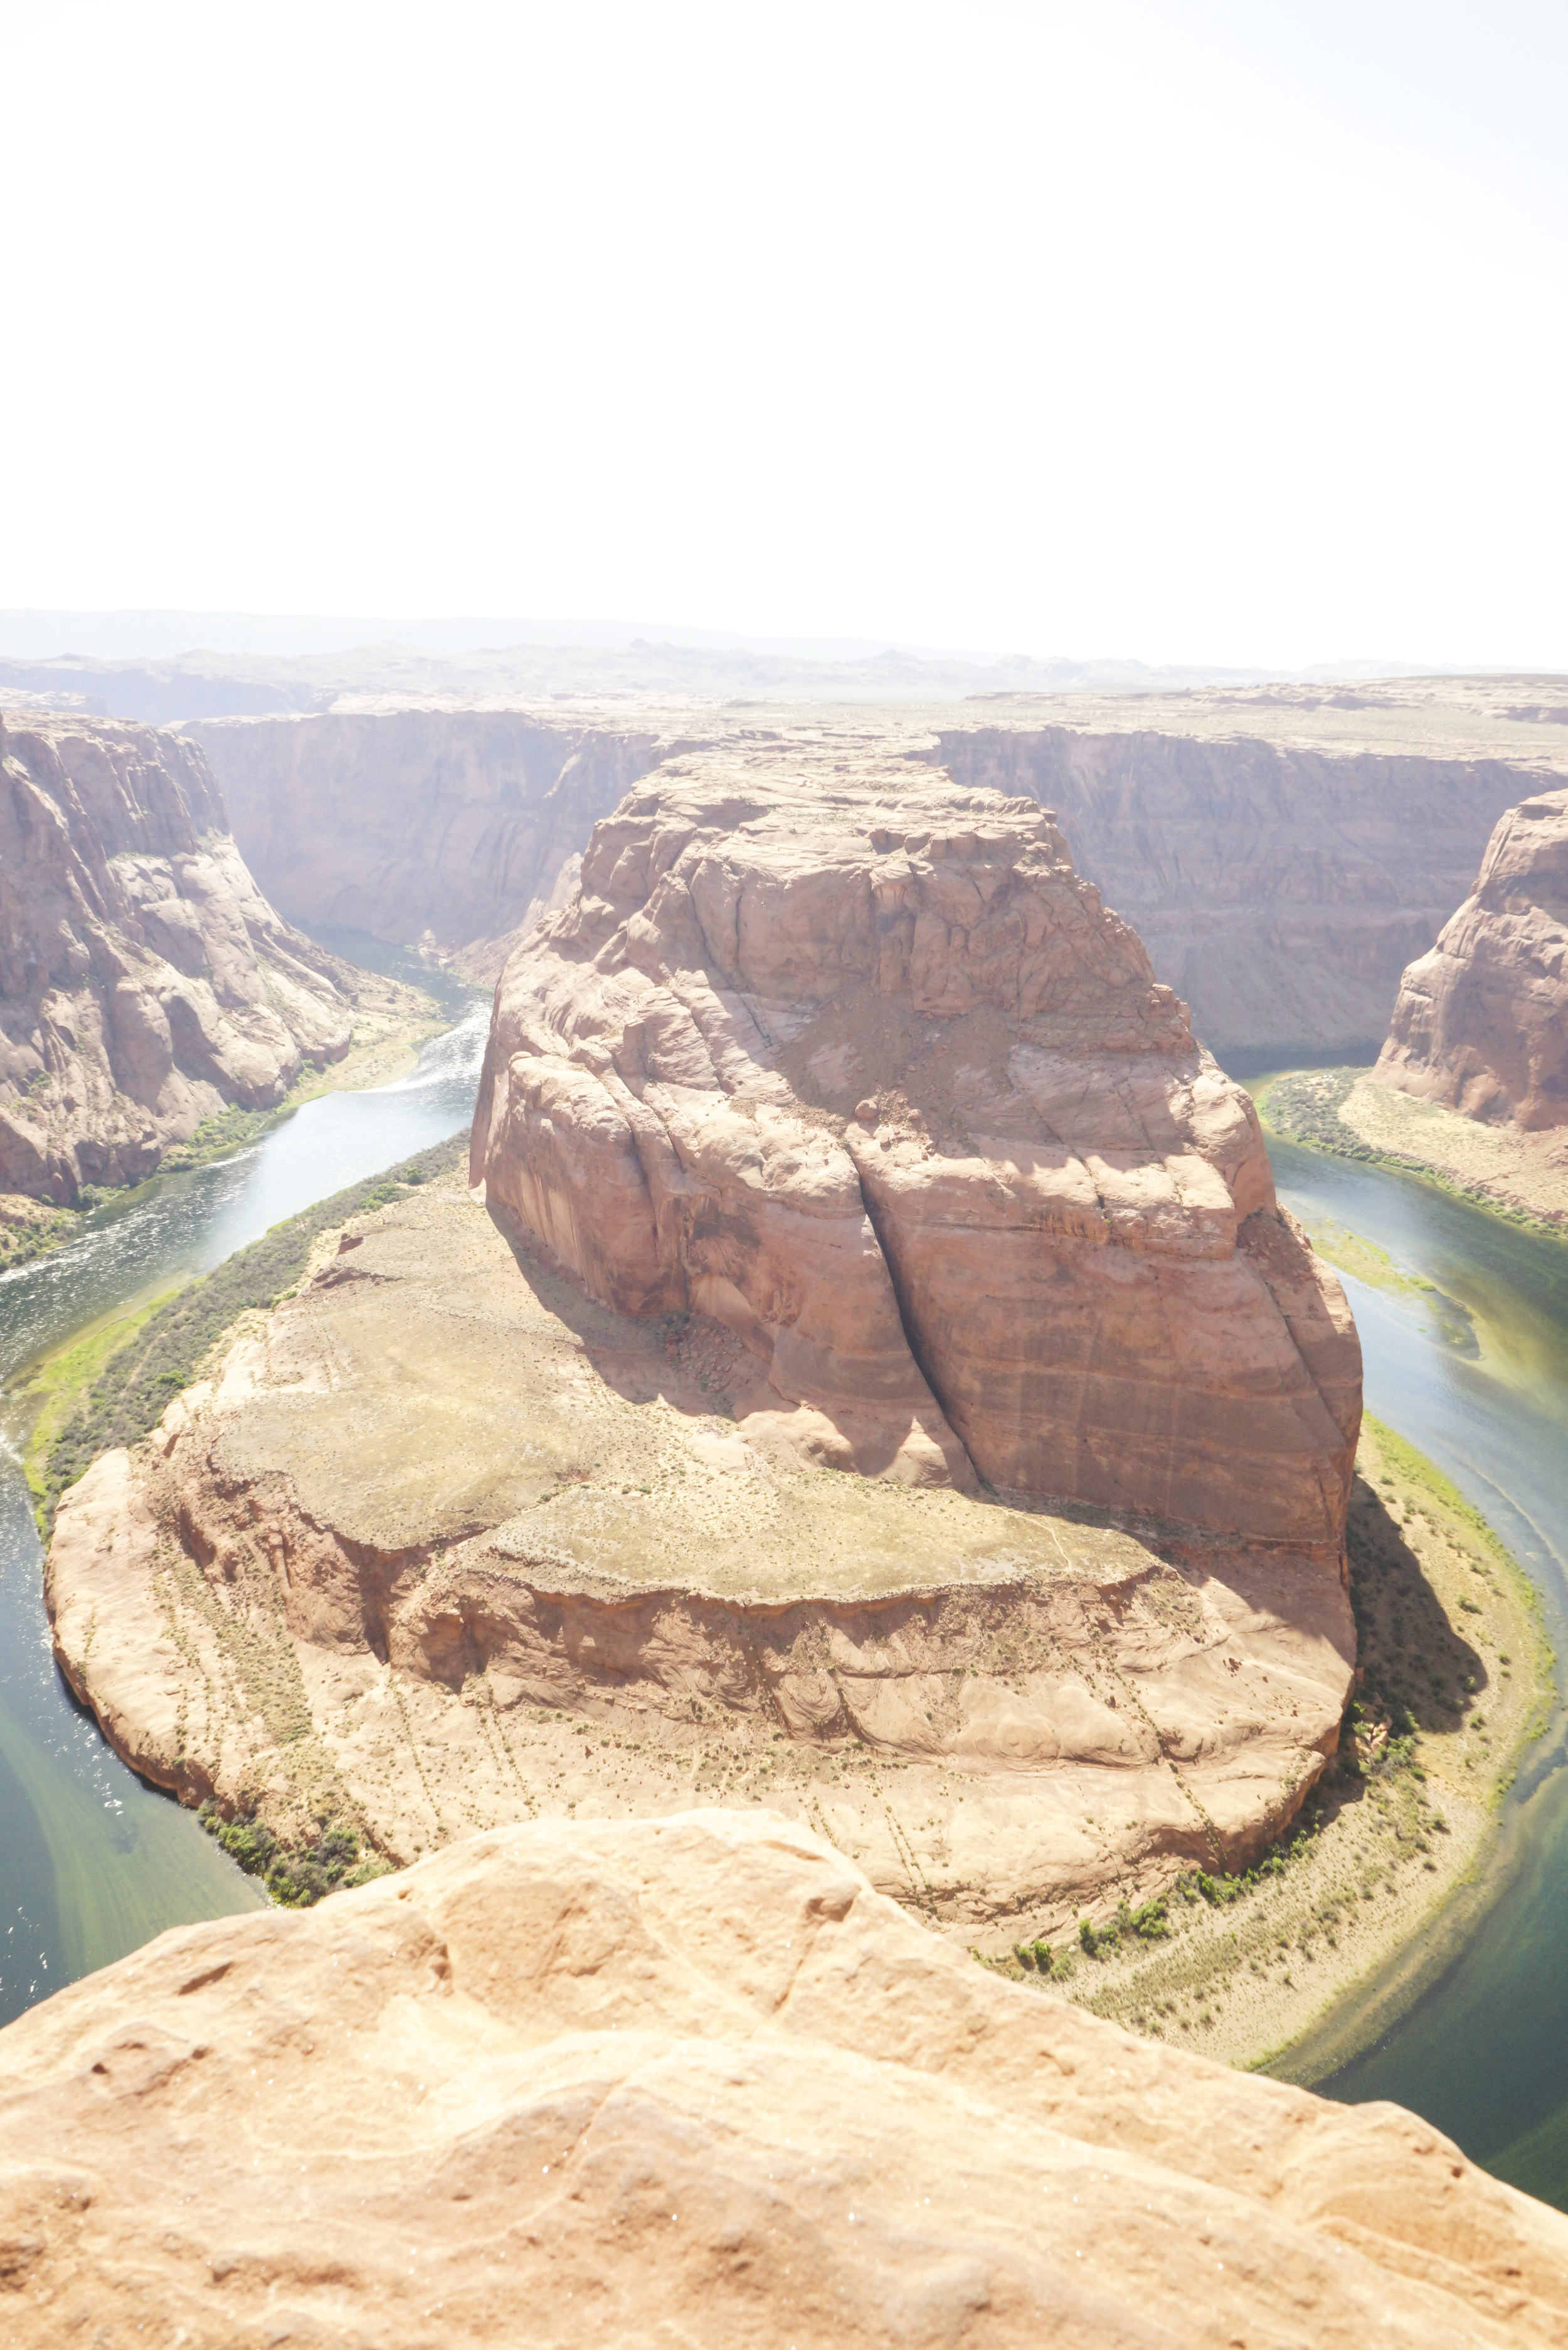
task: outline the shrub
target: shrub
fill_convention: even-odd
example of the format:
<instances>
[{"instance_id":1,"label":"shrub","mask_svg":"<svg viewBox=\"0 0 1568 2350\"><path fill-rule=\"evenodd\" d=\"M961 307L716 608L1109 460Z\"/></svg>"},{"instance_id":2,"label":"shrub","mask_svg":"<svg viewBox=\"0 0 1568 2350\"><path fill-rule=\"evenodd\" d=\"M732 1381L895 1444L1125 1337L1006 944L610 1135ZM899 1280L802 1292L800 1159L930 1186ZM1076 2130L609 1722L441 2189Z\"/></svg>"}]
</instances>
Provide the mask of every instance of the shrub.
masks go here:
<instances>
[{"instance_id":1,"label":"shrub","mask_svg":"<svg viewBox=\"0 0 1568 2350\"><path fill-rule=\"evenodd\" d=\"M358 1831L343 1822L324 1821L317 1841L290 1853L254 1814L225 1821L209 1802L199 1812L200 1822L244 1872L262 1880L275 1903L296 1908L310 1906L346 1882L359 1882L381 1871L374 1859L362 1863Z\"/></svg>"}]
</instances>

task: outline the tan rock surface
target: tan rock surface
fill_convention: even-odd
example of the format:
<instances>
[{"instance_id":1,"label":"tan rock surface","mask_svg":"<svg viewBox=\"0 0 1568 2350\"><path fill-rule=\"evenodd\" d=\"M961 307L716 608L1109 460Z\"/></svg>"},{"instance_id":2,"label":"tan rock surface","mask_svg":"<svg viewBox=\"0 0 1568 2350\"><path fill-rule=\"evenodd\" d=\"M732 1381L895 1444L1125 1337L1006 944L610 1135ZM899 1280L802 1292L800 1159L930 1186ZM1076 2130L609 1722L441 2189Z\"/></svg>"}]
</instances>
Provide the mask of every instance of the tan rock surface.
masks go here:
<instances>
[{"instance_id":1,"label":"tan rock surface","mask_svg":"<svg viewBox=\"0 0 1568 2350\"><path fill-rule=\"evenodd\" d=\"M775 1399L828 1421L816 1457L862 1471L1043 1496L1338 1555L1360 1404L1360 1352L1342 1292L1281 1213L1252 1106L1194 1041L1185 1009L1155 978L1139 940L1074 871L1056 825L1031 803L931 785L911 795L906 762L830 737L674 756L594 831L576 898L514 953L501 980L475 1115L471 1168L492 1203L544 1241L600 1301L634 1315L694 1308L726 1325L763 1367Z\"/></svg>"},{"instance_id":2,"label":"tan rock surface","mask_svg":"<svg viewBox=\"0 0 1568 2350\"><path fill-rule=\"evenodd\" d=\"M1568 2220L1486 2177L1430 2127L1390 2105L1348 2109L1141 2041L978 1968L883 1901L840 1854L780 1819L705 1811L656 1823L532 1825L485 1837L314 1910L183 1928L43 2004L0 2034L0 2261L10 2342L171 2345L480 2344L859 2345L1296 2345L1457 2350L1562 2342L1568 2332Z\"/></svg>"},{"instance_id":3,"label":"tan rock surface","mask_svg":"<svg viewBox=\"0 0 1568 2350\"><path fill-rule=\"evenodd\" d=\"M1539 793L1507 811L1493 832L1471 893L1444 927L1433 949L1405 971L1388 1034L1374 1074L1381 1083L1479 1118L1534 1132L1568 1126L1568 792Z\"/></svg>"},{"instance_id":4,"label":"tan rock surface","mask_svg":"<svg viewBox=\"0 0 1568 2350\"><path fill-rule=\"evenodd\" d=\"M200 751L139 725L55 716L20 719L0 720L0 1190L70 1202L83 1185L132 1182L152 1172L167 1147L231 1104L263 1109L281 1101L307 1057L319 1065L347 1054L357 1022L410 993L335 961L289 929L260 893L230 835L222 800Z\"/></svg>"},{"instance_id":5,"label":"tan rock surface","mask_svg":"<svg viewBox=\"0 0 1568 2350\"><path fill-rule=\"evenodd\" d=\"M512 1250L457 1181L429 1185L324 1242L300 1294L245 1325L207 1385L187 1390L136 1453L107 1453L60 1502L47 1571L57 1655L119 1750L153 1781L310 1841L322 1815L344 1819L396 1860L511 1820L667 1813L705 1794L780 1808L819 1827L892 1893L950 1932L1003 1944L1168 1885L1181 1866L1237 1865L1287 1819L1335 1747L1355 1638L1334 1555L1240 1540L1177 1544L976 1499L948 1485L861 1478L811 1465L827 1415L786 1409L742 1344L701 1317L638 1320L591 1304L540 1250Z\"/></svg>"},{"instance_id":6,"label":"tan rock surface","mask_svg":"<svg viewBox=\"0 0 1568 2350\"><path fill-rule=\"evenodd\" d=\"M611 808L656 755L652 735L622 726L572 723L516 711L404 711L362 714L327 713L197 722L181 730L202 743L220 780L242 850L263 889L288 918L318 929L358 930L392 943L421 943L451 955L466 976L492 985L513 940L569 892L593 823Z\"/></svg>"}]
</instances>

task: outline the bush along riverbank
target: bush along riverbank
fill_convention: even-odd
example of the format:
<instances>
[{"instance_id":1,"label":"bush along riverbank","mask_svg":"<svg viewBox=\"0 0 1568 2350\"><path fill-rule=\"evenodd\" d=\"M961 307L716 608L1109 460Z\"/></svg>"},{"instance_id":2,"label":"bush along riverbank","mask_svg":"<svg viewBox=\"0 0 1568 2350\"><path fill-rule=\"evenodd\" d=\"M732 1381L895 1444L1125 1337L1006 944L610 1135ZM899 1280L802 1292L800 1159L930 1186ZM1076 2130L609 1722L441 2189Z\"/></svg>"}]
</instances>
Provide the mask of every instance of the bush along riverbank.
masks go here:
<instances>
[{"instance_id":1,"label":"bush along riverbank","mask_svg":"<svg viewBox=\"0 0 1568 2350\"><path fill-rule=\"evenodd\" d=\"M1161 1898L1121 1908L1107 1924L1083 1920L1071 1942L1023 1946L992 1964L1133 2029L1248 2068L1274 2064L1348 1991L1428 1925L1480 1863L1521 1752L1549 1719L1554 1664L1533 1586L1480 1515L1415 1448L1368 1416L1361 1440L1347 1539L1357 1643L1357 1684L1340 1746L1288 1835L1247 1872L1230 1877L1189 1870Z\"/></svg>"},{"instance_id":2,"label":"bush along riverbank","mask_svg":"<svg viewBox=\"0 0 1568 2350\"><path fill-rule=\"evenodd\" d=\"M367 1883L393 1870L393 1864L365 1849L357 1825L330 1816L319 1820L317 1841L288 1849L254 1814L226 1820L210 1802L199 1809L201 1825L245 1873L263 1881L271 1898L279 1906L299 1908L311 1906L329 1892Z\"/></svg>"},{"instance_id":3,"label":"bush along riverbank","mask_svg":"<svg viewBox=\"0 0 1568 2350\"><path fill-rule=\"evenodd\" d=\"M1249 1086L1267 1134L1349 1160L1414 1176L1532 1233L1568 1242L1568 1162L1560 1131L1524 1134L1511 1126L1490 1126L1380 1084L1365 1066L1286 1071L1260 1078Z\"/></svg>"},{"instance_id":4,"label":"bush along riverbank","mask_svg":"<svg viewBox=\"0 0 1568 2350\"><path fill-rule=\"evenodd\" d=\"M366 1179L272 1228L265 1235L169 1297L106 1325L45 1360L20 1392L39 1402L25 1460L40 1531L47 1541L59 1495L104 1451L137 1443L155 1427L173 1396L201 1376L205 1362L244 1311L270 1308L300 1280L317 1238L355 1215L385 1205L414 1186L450 1170L465 1138L457 1134L381 1175Z\"/></svg>"}]
</instances>

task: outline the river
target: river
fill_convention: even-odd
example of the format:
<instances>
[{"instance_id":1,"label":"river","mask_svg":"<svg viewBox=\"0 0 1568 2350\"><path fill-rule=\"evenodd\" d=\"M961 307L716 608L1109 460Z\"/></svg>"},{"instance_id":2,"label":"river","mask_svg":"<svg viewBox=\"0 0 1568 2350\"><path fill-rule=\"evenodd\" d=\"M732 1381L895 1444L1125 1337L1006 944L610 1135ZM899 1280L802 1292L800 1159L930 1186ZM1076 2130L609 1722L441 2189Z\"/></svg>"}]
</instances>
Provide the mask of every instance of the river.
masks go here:
<instances>
[{"instance_id":1,"label":"river","mask_svg":"<svg viewBox=\"0 0 1568 2350\"><path fill-rule=\"evenodd\" d=\"M1568 1244L1522 1232L1413 1179L1311 1152L1269 1139L1281 1196L1310 1229L1341 1226L1386 1251L1397 1273L1433 1284L1431 1292L1345 1278L1364 1344L1367 1408L1417 1445L1480 1508L1538 1585L1557 1654L1568 1657ZM1322 2092L1350 2102L1388 2097L1423 2113L1488 2168L1568 2209L1568 1785L1562 1709L1545 1737L1526 1753L1487 1882L1446 1961L1365 2050L1329 2073L1306 2072Z\"/></svg>"},{"instance_id":2,"label":"river","mask_svg":"<svg viewBox=\"0 0 1568 2350\"><path fill-rule=\"evenodd\" d=\"M42 1596L42 1553L20 1464L20 1426L0 1433L0 2024L54 1990L178 1924L265 1904L265 1898L173 1801L149 1788L120 1763L67 1691L54 1665ZM109 1313L211 1267L286 1216L468 1126L488 1023L488 1002L467 1002L458 1024L427 1045L409 1077L373 1091L322 1095L230 1159L185 1175L157 1179L93 1216L70 1246L0 1276L0 1382L15 1383L28 1366Z\"/></svg>"},{"instance_id":3,"label":"river","mask_svg":"<svg viewBox=\"0 0 1568 2350\"><path fill-rule=\"evenodd\" d=\"M1343 1226L1386 1251L1397 1269L1433 1286L1347 1284L1363 1337L1368 1408L1418 1445L1482 1509L1540 1586L1558 1652L1568 1656L1568 1246L1523 1233L1412 1180L1270 1141L1282 1196L1309 1227ZM0 2021L171 1925L260 1905L263 1898L178 1807L125 1771L66 1690L53 1665L41 1594L41 1557L13 1433L0 1467ZM1315 2084L1346 2101L1389 2096L1426 2115L1486 2166L1568 2209L1568 1779L1561 1715L1519 1775L1488 1892L1449 1960L1365 2050ZM223 1164L155 1182L95 1217L70 1248L0 1277L0 1378L7 1378L106 1313L213 1264L286 1215L467 1124L487 1020L482 1004L426 1049L410 1078L372 1092L322 1097Z\"/></svg>"}]
</instances>

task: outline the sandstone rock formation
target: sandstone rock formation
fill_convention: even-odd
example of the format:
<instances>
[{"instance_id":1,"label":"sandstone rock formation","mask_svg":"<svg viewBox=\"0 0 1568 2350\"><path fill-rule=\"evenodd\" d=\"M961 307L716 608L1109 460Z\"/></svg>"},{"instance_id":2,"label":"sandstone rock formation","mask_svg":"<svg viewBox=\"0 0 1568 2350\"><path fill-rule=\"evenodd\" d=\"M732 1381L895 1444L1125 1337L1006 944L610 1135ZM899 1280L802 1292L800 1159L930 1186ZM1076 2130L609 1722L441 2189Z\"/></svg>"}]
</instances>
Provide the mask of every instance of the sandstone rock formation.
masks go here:
<instances>
[{"instance_id":1,"label":"sandstone rock formation","mask_svg":"<svg viewBox=\"0 0 1568 2350\"><path fill-rule=\"evenodd\" d=\"M1024 793L1054 809L1076 864L1142 936L1156 970L1190 1003L1195 1027L1213 1050L1279 1067L1303 1051L1371 1059L1385 1032L1405 966L1429 945L1468 881L1490 829L1521 792L1521 770L1501 760L1459 756L1462 730L1433 757L1314 750L1258 739L1192 740L1174 732L1096 732L1059 723L1033 729L1023 720L1002 728L942 730L933 754L960 782Z\"/></svg>"},{"instance_id":2,"label":"sandstone rock formation","mask_svg":"<svg viewBox=\"0 0 1568 2350\"><path fill-rule=\"evenodd\" d=\"M774 1806L816 1825L929 1922L972 1939L1071 1932L1080 1910L1106 1914L1126 1889L1163 1890L1183 1866L1239 1866L1286 1822L1334 1751L1354 1667L1355 1632L1334 1554L1243 1541L1166 1544L928 1484L844 1475L808 1465L828 1412L787 1406L740 1340L700 1316L641 1320L593 1305L541 1250L509 1247L455 1174L322 1239L299 1293L243 1326L208 1380L179 1397L151 1442L104 1455L59 1504L46 1577L57 1658L117 1748L147 1778L308 1845L332 1818L396 1861L507 1821L679 1811L702 1791Z\"/></svg>"},{"instance_id":3,"label":"sandstone rock formation","mask_svg":"<svg viewBox=\"0 0 1568 2350\"><path fill-rule=\"evenodd\" d=\"M498 1210L545 1242L598 1300L627 1315L696 1310L728 1326L763 1367L777 1408L815 1418L816 1457L832 1465L1147 1514L1168 1525L1339 1551L1360 1405L1359 1347L1338 1284L1281 1213L1252 1106L1194 1041L1185 1008L1155 977L1140 941L1074 870L1056 824L1030 802L930 785L911 794L907 764L834 743L827 757L790 742L672 758L593 834L577 897L515 951L502 976L475 1114L471 1173Z\"/></svg>"},{"instance_id":4,"label":"sandstone rock formation","mask_svg":"<svg viewBox=\"0 0 1568 2350\"><path fill-rule=\"evenodd\" d=\"M142 726L57 716L26 720L0 721L0 1189L69 1203L85 1184L120 1184L151 1175L167 1146L231 1103L265 1108L281 1100L306 1058L324 1064L346 1054L362 1001L377 1008L400 991L335 961L285 925L258 890L230 835L223 803L201 752Z\"/></svg>"},{"instance_id":5,"label":"sandstone rock formation","mask_svg":"<svg viewBox=\"0 0 1568 2350\"><path fill-rule=\"evenodd\" d=\"M516 712L404 710L389 713L314 715L200 723L183 730L204 747L221 782L240 847L265 892L291 919L318 929L360 930L389 943L421 943L451 953L466 974L491 985L514 937L570 892L590 829L652 762L652 735L611 725L570 725Z\"/></svg>"},{"instance_id":6,"label":"sandstone rock formation","mask_svg":"<svg viewBox=\"0 0 1568 2350\"><path fill-rule=\"evenodd\" d=\"M1471 892L1440 932L1434 948L1407 968L1376 1075L1382 1083L1480 1119L1512 1123L1528 1133L1568 1125L1568 791L1534 795L1506 812L1493 832Z\"/></svg>"},{"instance_id":7,"label":"sandstone rock formation","mask_svg":"<svg viewBox=\"0 0 1568 2350\"><path fill-rule=\"evenodd\" d=\"M70 2341L363 2345L664 2342L850 2350L963 2342L978 2350L1281 2344L1326 2350L1459 2350L1561 2343L1568 2327L1568 2220L1488 2178L1429 2126L1391 2105L1352 2109L1141 2042L1035 1991L998 1981L898 1913L839 1853L778 1819L714 1811L611 1827L542 1824L490 1835L301 1916L273 1914L179 1929L40 2006L0 2034L0 2276L16 2350Z\"/></svg>"}]
</instances>

